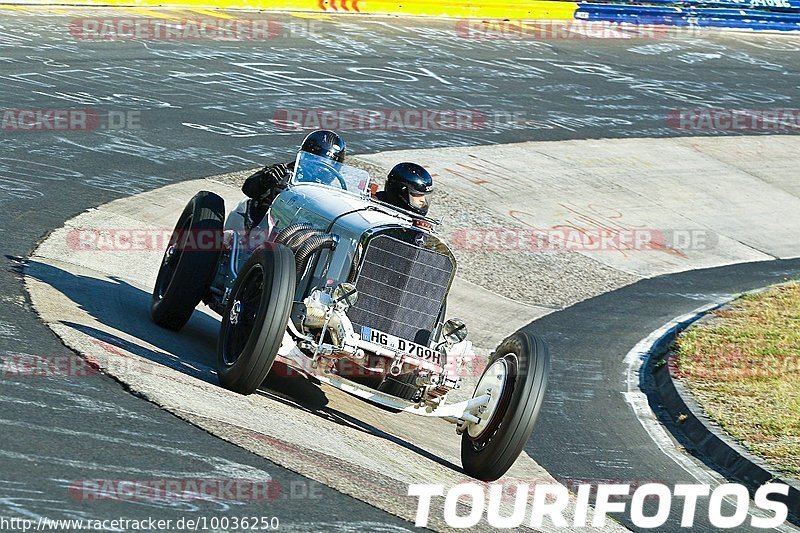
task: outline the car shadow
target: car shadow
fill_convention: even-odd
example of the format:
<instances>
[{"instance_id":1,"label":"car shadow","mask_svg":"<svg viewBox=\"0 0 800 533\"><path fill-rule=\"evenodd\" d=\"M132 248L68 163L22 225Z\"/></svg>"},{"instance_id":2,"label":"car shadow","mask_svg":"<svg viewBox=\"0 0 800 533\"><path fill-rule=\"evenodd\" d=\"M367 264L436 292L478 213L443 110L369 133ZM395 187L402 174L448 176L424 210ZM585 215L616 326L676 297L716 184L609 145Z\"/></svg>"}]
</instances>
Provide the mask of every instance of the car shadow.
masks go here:
<instances>
[{"instance_id":1,"label":"car shadow","mask_svg":"<svg viewBox=\"0 0 800 533\"><path fill-rule=\"evenodd\" d=\"M110 351L118 349L214 385L219 385L216 370L216 345L220 320L196 310L189 321L179 333L158 327L150 319L151 294L117 277L100 278L91 276L74 274L52 265L32 260L25 263L24 274L50 286L77 304L78 308L102 324L144 342L138 343L106 331L70 320L64 320L59 323L88 335ZM352 429L380 437L446 467L461 472L460 467L429 452L414 444L331 407L319 381L314 378L289 369L281 363L275 363L273 370L256 393ZM352 397L353 401L366 402L360 398Z\"/></svg>"},{"instance_id":2,"label":"car shadow","mask_svg":"<svg viewBox=\"0 0 800 533\"><path fill-rule=\"evenodd\" d=\"M29 261L24 268L25 275L49 285L77 304L78 308L102 324L144 342L139 344L105 331L68 320L60 321L64 325L74 328L114 347L122 349L153 362L185 373L209 383L217 384L215 346L219 322L212 317L201 312L195 312L179 334L156 326L150 319L150 307L151 295L126 281L115 277L101 278L73 274L57 267L36 261ZM146 348L145 343L157 349Z\"/></svg>"},{"instance_id":3,"label":"car shadow","mask_svg":"<svg viewBox=\"0 0 800 533\"><path fill-rule=\"evenodd\" d=\"M298 402L296 393L312 387L324 396L324 392L312 383L320 383L312 377L299 377L295 376L284 378L274 366L273 371L264 382L266 386L256 392L271 399L300 409L353 430L380 437L386 440L403 447L427 459L458 472L463 472L461 467L401 438L384 431L364 421L331 407L315 407L306 401ZM352 396L352 400L370 404L365 400ZM312 396L307 393L302 393L304 400ZM369 404L373 408L380 409L381 405ZM286 366L276 362L276 366ZM415 416L400 414L397 416Z\"/></svg>"}]
</instances>

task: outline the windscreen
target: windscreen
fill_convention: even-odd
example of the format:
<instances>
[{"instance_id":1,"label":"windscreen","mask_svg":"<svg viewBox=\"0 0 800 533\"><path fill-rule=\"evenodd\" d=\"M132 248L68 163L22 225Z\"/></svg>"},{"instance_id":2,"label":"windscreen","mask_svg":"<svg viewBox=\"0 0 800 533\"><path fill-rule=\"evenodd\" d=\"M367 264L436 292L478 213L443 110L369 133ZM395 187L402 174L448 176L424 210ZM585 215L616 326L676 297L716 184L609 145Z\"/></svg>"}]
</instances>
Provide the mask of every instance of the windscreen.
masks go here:
<instances>
[{"instance_id":1,"label":"windscreen","mask_svg":"<svg viewBox=\"0 0 800 533\"><path fill-rule=\"evenodd\" d=\"M329 158L319 156L300 150L296 160L292 180L292 184L307 183L313 183L337 188L358 194L366 194L369 189L369 175L366 171L341 163L334 161Z\"/></svg>"}]
</instances>

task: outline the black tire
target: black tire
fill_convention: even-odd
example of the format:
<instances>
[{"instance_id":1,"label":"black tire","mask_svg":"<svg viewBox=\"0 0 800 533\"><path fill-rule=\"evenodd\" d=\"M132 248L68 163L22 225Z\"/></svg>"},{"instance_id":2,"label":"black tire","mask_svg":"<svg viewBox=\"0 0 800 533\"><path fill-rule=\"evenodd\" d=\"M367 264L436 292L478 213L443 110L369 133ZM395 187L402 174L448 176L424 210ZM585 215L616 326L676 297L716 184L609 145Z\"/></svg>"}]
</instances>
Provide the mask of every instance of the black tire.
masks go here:
<instances>
[{"instance_id":1,"label":"black tire","mask_svg":"<svg viewBox=\"0 0 800 533\"><path fill-rule=\"evenodd\" d=\"M521 331L506 338L491 357L483 374L482 379L496 362L506 371L505 385L501 389L496 409L479 435L470 435L469 429L462 434L461 456L463 468L468 475L484 481L494 481L501 477L512 465L521 453L531 434L544 398L550 364L548 349L543 340L531 334Z\"/></svg>"},{"instance_id":2,"label":"black tire","mask_svg":"<svg viewBox=\"0 0 800 533\"><path fill-rule=\"evenodd\" d=\"M256 250L245 263L237 277L223 315L218 344L218 373L220 384L227 389L246 395L253 393L262 383L270 371L284 336L295 293L296 273L293 253L285 246L278 244L269 244ZM237 301L239 306L237 311L233 313Z\"/></svg>"},{"instance_id":3,"label":"black tire","mask_svg":"<svg viewBox=\"0 0 800 533\"><path fill-rule=\"evenodd\" d=\"M206 191L201 191L194 196L187 205L179 218L167 249L164 254L152 295L151 314L153 321L159 326L176 331L180 330L187 322L209 288L214 276L221 251L221 242L225 213L224 200L216 194Z\"/></svg>"}]
</instances>

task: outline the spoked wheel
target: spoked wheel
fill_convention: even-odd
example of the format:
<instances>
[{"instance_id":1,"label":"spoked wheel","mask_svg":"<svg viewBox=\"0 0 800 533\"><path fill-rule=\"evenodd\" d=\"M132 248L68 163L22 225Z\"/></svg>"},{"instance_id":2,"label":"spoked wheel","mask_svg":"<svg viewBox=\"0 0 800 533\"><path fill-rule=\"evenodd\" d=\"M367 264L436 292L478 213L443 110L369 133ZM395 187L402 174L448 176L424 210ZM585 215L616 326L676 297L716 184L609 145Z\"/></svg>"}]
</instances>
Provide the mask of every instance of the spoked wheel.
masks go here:
<instances>
[{"instance_id":1,"label":"spoked wheel","mask_svg":"<svg viewBox=\"0 0 800 533\"><path fill-rule=\"evenodd\" d=\"M276 357L285 332L295 292L296 272L293 254L286 246L272 244L255 250L241 270L235 282L224 313L218 343L218 373L221 385L226 388L245 395L253 393L267 376Z\"/></svg>"},{"instance_id":2,"label":"spoked wheel","mask_svg":"<svg viewBox=\"0 0 800 533\"><path fill-rule=\"evenodd\" d=\"M522 451L530 436L543 401L549 370L549 354L543 340L526 332L520 331L505 339L491 357L476 387L473 398L489 393L491 400L479 415L480 422L469 425L462 435L461 458L466 473L480 480L493 481L501 477L512 465Z\"/></svg>"},{"instance_id":3,"label":"spoked wheel","mask_svg":"<svg viewBox=\"0 0 800 533\"><path fill-rule=\"evenodd\" d=\"M216 194L206 191L201 191L189 202L179 218L163 257L152 295L151 310L152 319L158 325L175 331L179 330L186 324L195 308L208 290L215 272L220 253L220 245L224 219L224 200Z\"/></svg>"},{"instance_id":4,"label":"spoked wheel","mask_svg":"<svg viewBox=\"0 0 800 533\"><path fill-rule=\"evenodd\" d=\"M226 366L233 365L244 350L246 344L252 334L264 288L264 271L262 265L257 264L248 272L239 293L234 295L234 300L228 317L229 327L226 332L227 336L223 351L223 358Z\"/></svg>"}]
</instances>

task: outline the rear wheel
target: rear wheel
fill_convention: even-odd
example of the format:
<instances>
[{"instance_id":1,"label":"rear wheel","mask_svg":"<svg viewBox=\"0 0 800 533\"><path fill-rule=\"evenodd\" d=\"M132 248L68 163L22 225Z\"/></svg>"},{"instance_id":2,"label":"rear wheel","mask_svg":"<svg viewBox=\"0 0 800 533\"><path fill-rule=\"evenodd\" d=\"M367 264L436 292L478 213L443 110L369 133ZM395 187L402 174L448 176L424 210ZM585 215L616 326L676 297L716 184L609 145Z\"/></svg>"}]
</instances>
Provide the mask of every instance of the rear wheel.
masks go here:
<instances>
[{"instance_id":1,"label":"rear wheel","mask_svg":"<svg viewBox=\"0 0 800 533\"><path fill-rule=\"evenodd\" d=\"M224 201L219 195L206 191L201 191L194 196L187 205L179 218L163 257L152 295L151 314L153 321L160 326L177 331L185 325L197 305L209 289L219 258L224 219Z\"/></svg>"},{"instance_id":2,"label":"rear wheel","mask_svg":"<svg viewBox=\"0 0 800 533\"><path fill-rule=\"evenodd\" d=\"M493 481L501 477L512 465L522 451L532 432L543 401L549 370L549 356L547 348L543 340L526 332L520 331L505 339L491 357L476 387L473 398L488 393L491 397L490 403L480 415L480 423L469 425L462 435L461 460L466 473L480 480Z\"/></svg>"},{"instance_id":3,"label":"rear wheel","mask_svg":"<svg viewBox=\"0 0 800 533\"><path fill-rule=\"evenodd\" d=\"M218 343L218 374L221 385L226 388L247 395L255 391L265 379L273 364L284 336L295 293L296 271L293 253L283 245L271 244L254 251L241 270L235 282L224 313Z\"/></svg>"}]
</instances>

